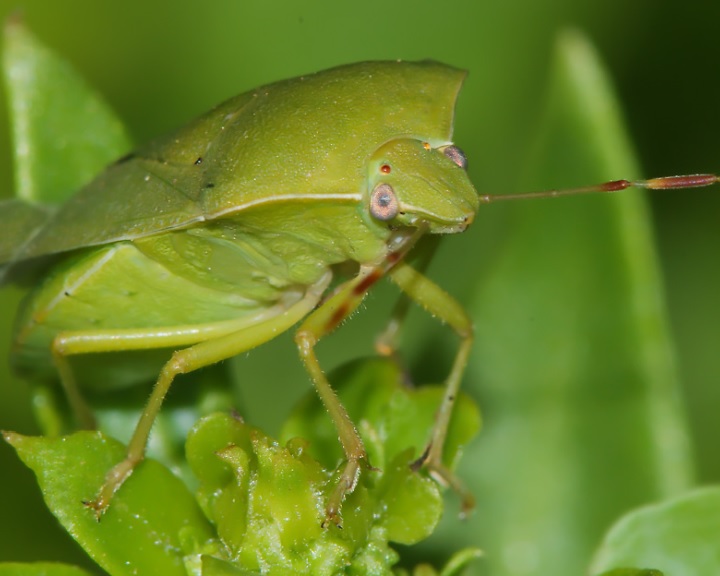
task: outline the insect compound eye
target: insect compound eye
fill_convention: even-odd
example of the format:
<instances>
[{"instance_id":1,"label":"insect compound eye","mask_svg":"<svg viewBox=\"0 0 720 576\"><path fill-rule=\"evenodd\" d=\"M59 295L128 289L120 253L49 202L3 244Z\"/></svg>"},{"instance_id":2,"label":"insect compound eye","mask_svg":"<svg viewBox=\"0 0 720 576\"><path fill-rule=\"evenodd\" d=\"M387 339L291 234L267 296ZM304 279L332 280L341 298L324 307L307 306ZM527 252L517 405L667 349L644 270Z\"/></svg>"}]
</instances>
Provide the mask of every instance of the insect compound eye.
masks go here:
<instances>
[{"instance_id":1,"label":"insect compound eye","mask_svg":"<svg viewBox=\"0 0 720 576\"><path fill-rule=\"evenodd\" d=\"M467 169L467 158L463 151L459 147L452 145L442 148L442 152L451 160L457 165L463 169Z\"/></svg>"},{"instance_id":2,"label":"insect compound eye","mask_svg":"<svg viewBox=\"0 0 720 576\"><path fill-rule=\"evenodd\" d=\"M381 221L387 221L392 219L398 214L399 206L397 198L391 185L384 183L380 183L373 189L370 200L370 212L373 217Z\"/></svg>"}]
</instances>

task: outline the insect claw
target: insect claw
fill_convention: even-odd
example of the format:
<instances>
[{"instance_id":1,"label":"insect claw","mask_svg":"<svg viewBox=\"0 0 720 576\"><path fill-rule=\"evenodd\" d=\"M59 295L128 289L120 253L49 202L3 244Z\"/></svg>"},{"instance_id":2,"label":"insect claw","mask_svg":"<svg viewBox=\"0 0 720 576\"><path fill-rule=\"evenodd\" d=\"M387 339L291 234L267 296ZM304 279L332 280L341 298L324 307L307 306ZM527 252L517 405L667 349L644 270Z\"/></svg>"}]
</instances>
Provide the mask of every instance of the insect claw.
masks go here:
<instances>
[{"instance_id":1,"label":"insect claw","mask_svg":"<svg viewBox=\"0 0 720 576\"><path fill-rule=\"evenodd\" d=\"M423 467L427 469L428 474L437 482L444 487L448 487L458 494L461 500L461 509L459 515L461 519L465 519L471 514L475 507L475 498L456 475L439 461L432 456L432 444L428 444L423 453L419 458L410 464L410 468L415 472L419 471Z\"/></svg>"},{"instance_id":2,"label":"insect claw","mask_svg":"<svg viewBox=\"0 0 720 576\"><path fill-rule=\"evenodd\" d=\"M334 524L338 529L342 530L343 528L341 515L337 511L331 512L328 510L326 510L326 516L323 520L321 524L321 529L328 529L331 524Z\"/></svg>"},{"instance_id":3,"label":"insect claw","mask_svg":"<svg viewBox=\"0 0 720 576\"><path fill-rule=\"evenodd\" d=\"M413 472L417 472L427 463L431 450L432 445L428 444L423 452L420 457L411 463L410 467Z\"/></svg>"},{"instance_id":4,"label":"insect claw","mask_svg":"<svg viewBox=\"0 0 720 576\"><path fill-rule=\"evenodd\" d=\"M467 494L468 498L461 498L461 509L459 513L459 518L462 520L466 520L473 512L475 508L476 503L474 497L468 491Z\"/></svg>"},{"instance_id":5,"label":"insect claw","mask_svg":"<svg viewBox=\"0 0 720 576\"><path fill-rule=\"evenodd\" d=\"M342 528L342 519L340 510L347 494L352 493L357 485L361 471L361 465L371 471L380 471L370 465L366 453L359 456L349 457L341 474L336 486L329 498L326 508L326 515L321 525L324 529L331 523L335 524L337 527Z\"/></svg>"},{"instance_id":6,"label":"insect claw","mask_svg":"<svg viewBox=\"0 0 720 576\"><path fill-rule=\"evenodd\" d=\"M112 468L107 474L95 500L82 502L85 506L93 510L98 521L108 508L114 495L132 473L143 458L127 457Z\"/></svg>"},{"instance_id":7,"label":"insect claw","mask_svg":"<svg viewBox=\"0 0 720 576\"><path fill-rule=\"evenodd\" d=\"M237 421L237 422L244 423L244 419L237 409L234 408L230 410L230 415L233 419Z\"/></svg>"},{"instance_id":8,"label":"insect claw","mask_svg":"<svg viewBox=\"0 0 720 576\"><path fill-rule=\"evenodd\" d=\"M95 517L96 522L100 522L102 516L107 508L107 505L103 505L97 500L90 501L86 500L82 500L81 503L87 508L91 509Z\"/></svg>"}]
</instances>

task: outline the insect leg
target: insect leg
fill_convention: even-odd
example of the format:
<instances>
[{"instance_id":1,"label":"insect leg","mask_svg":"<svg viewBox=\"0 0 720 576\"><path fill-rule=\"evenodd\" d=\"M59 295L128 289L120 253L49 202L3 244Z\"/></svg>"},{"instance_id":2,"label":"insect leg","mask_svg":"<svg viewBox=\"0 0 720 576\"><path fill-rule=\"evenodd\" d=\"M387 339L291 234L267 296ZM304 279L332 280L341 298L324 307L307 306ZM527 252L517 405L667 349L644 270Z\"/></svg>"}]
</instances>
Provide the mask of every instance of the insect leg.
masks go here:
<instances>
[{"instance_id":1,"label":"insect leg","mask_svg":"<svg viewBox=\"0 0 720 576\"><path fill-rule=\"evenodd\" d=\"M443 483L449 485L459 493L462 499L463 512L469 512L474 506L474 498L454 475L442 462L442 453L455 402L472 345L473 335L472 323L462 306L439 286L404 262L399 262L389 273L390 277L408 297L424 308L432 315L448 325L457 333L461 340L451 371L446 381L443 399L436 416L436 420L429 444L417 464L425 466L431 474Z\"/></svg>"},{"instance_id":2,"label":"insect leg","mask_svg":"<svg viewBox=\"0 0 720 576\"><path fill-rule=\"evenodd\" d=\"M82 429L96 429L96 420L90 408L83 397L73 373L67 360L59 351L56 344L58 341L57 338L52 347L53 358L59 374L61 384L68 402L77 422L78 426Z\"/></svg>"},{"instance_id":3,"label":"insect leg","mask_svg":"<svg viewBox=\"0 0 720 576\"><path fill-rule=\"evenodd\" d=\"M372 285L386 273L383 268L369 266L361 268L358 275L344 283L303 322L297 332L295 338L301 357L314 385L338 432L339 437L347 462L342 472L338 485L329 500L326 508L327 520L340 524L340 509L345 495L353 490L360 473L360 462L367 458L364 445L353 423L320 367L314 348L318 341L333 330L357 308Z\"/></svg>"},{"instance_id":4,"label":"insect leg","mask_svg":"<svg viewBox=\"0 0 720 576\"><path fill-rule=\"evenodd\" d=\"M96 511L98 517L106 510L114 494L131 474L134 469L143 459L150 431L164 399L175 377L227 359L269 341L295 324L310 312L318 302L330 279L329 273L319 282L311 287L302 299L277 314L248 325L247 318L200 326L195 329L153 332L149 330L94 332L81 332L61 334L56 341L54 353L60 360L59 366L67 365L67 355L118 350L147 349L193 344L189 347L174 352L163 368L140 418L129 444L126 458L110 470L95 500L86 504Z\"/></svg>"},{"instance_id":5,"label":"insect leg","mask_svg":"<svg viewBox=\"0 0 720 576\"><path fill-rule=\"evenodd\" d=\"M376 339L375 346L378 353L394 360L396 364L402 368L402 363L397 353L400 330L408 312L411 300L406 293L402 293L391 314L388 324ZM420 273L424 273L433 257L439 244L441 236L437 235L426 235L419 240L407 258ZM410 382L409 375L405 375L406 380Z\"/></svg>"}]
</instances>

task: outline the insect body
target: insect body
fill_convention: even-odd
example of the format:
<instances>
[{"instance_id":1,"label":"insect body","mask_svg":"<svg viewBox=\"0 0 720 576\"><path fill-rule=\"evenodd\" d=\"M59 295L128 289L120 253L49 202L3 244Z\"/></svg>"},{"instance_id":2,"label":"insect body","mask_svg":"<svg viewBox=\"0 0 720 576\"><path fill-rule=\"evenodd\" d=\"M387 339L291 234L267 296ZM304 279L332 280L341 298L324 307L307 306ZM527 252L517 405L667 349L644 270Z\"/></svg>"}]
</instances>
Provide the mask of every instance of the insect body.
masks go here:
<instances>
[{"instance_id":1,"label":"insect body","mask_svg":"<svg viewBox=\"0 0 720 576\"><path fill-rule=\"evenodd\" d=\"M443 443L472 342L472 325L465 311L455 300L403 260L425 234L461 233L472 221L480 204L496 200L622 190L630 186L660 188L700 186L717 182L715 175L676 177L634 182L618 181L585 188L515 196L478 196L467 175L465 155L451 141L454 106L465 72L437 63L375 62L350 65L273 84L236 97L172 135L152 143L112 165L53 214L12 201L13 230L27 229L26 237L6 233L0 236L0 268L53 257L58 260L26 301L17 324L12 362L19 371L37 377L57 373L80 420L90 426L93 420L79 389L88 386L126 386L157 377L155 387L128 446L127 457L110 471L92 506L100 514L142 458L153 422L174 377L243 353L300 323L295 338L303 362L338 431L347 460L327 507L328 518L337 522L343 497L354 487L366 452L358 433L321 370L313 347L354 311L370 288L384 276L459 335L460 342L430 441L420 461L437 477L459 486L441 462ZM85 364L82 371L73 370L71 358L109 352L98 365ZM351 263L356 274L333 280L336 264ZM124 353L135 354L130 364Z\"/></svg>"},{"instance_id":2,"label":"insect body","mask_svg":"<svg viewBox=\"0 0 720 576\"><path fill-rule=\"evenodd\" d=\"M440 463L443 440L470 346L471 324L459 304L402 260L424 234L461 232L470 224L481 201L466 174L464 154L451 143L453 109L465 72L437 63L376 62L351 65L270 85L234 98L169 137L159 140L116 162L73 197L27 238L2 238L0 265L55 256L60 259L26 301L17 324L13 361L18 371L35 376L57 372L79 418L89 425L93 421L79 390L86 385L125 386L157 376L155 387L130 442L127 457L111 470L92 507L100 514L143 456L152 424L174 377L231 357L259 345L301 322L295 337L303 361L336 427L347 458L338 486L328 502L328 518L337 520L343 496L354 487L365 453L361 439L318 365L313 346L350 314L377 280L387 275L410 297L453 328L463 339L447 385L448 390L425 461L438 475L449 476ZM72 356L140 351L163 350L163 361L158 364L155 356L115 371L106 354L96 370L73 371ZM335 264L353 262L357 274L339 281L327 296Z\"/></svg>"}]
</instances>

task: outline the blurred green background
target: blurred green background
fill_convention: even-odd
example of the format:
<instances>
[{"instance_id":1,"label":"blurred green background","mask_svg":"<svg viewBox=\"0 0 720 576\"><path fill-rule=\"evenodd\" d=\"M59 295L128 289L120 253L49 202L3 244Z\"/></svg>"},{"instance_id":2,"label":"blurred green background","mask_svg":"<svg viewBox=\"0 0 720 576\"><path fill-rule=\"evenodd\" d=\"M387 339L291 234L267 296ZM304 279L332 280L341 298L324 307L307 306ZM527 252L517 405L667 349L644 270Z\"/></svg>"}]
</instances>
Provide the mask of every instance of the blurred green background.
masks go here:
<instances>
[{"instance_id":1,"label":"blurred green background","mask_svg":"<svg viewBox=\"0 0 720 576\"><path fill-rule=\"evenodd\" d=\"M126 0L114 3L89 0L0 0L0 18L19 11L28 25L44 42L64 54L112 104L138 143L164 133L228 97L267 82L357 60L433 58L470 70L457 113L455 141L467 152L473 181L482 192L516 191L539 119L552 49L558 32L569 26L582 30L597 45L613 77L645 176L720 171L714 152L720 117L716 112L720 96L720 78L714 65L720 4L694 0L680 3L662 0L542 0L437 2L425 0L338 2L216 0L210 2ZM720 313L717 297L720 280L713 256L720 241L720 230L715 221L720 199L716 190L652 194L651 201L673 333L700 484L720 481L720 463L714 443L719 433ZM59 531L38 532L38 524L49 523L31 474L21 468L10 448L0 445L0 517L23 518L15 531L0 538L0 560L63 559L74 561L78 554ZM277 429L293 400L308 388L290 338L286 336L233 364L245 383L237 398L244 416L272 432ZM467 234L444 243L429 274L466 304L472 300L473 277L483 275L483 265L503 241L490 205ZM392 303L392 289L382 288L367 301L366 309L320 347L321 359L328 368L354 357L371 353L373 339ZM5 289L0 294L0 428L34 432L26 388L8 374L5 354L18 291ZM411 319L420 328L409 330L405 354L410 363L445 333L419 314ZM10 144L4 95L0 91L0 196L11 196L12 185ZM543 187L589 184L559 170L553 180L537 183ZM466 388L482 402L482 382L471 381ZM444 376L444 367L430 369L435 380Z\"/></svg>"}]
</instances>

